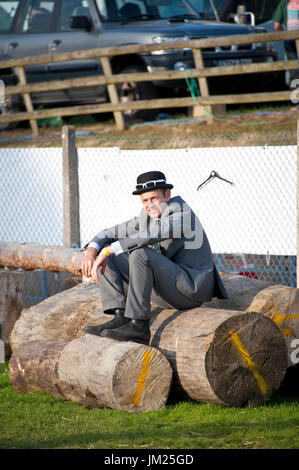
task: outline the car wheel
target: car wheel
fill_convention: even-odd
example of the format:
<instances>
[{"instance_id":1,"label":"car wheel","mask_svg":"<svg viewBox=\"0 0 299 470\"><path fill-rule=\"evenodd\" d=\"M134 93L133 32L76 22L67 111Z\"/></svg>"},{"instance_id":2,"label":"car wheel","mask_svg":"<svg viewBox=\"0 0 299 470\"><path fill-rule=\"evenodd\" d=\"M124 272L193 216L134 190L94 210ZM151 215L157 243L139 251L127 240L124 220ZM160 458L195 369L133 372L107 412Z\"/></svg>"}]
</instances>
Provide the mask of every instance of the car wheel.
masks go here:
<instances>
[{"instance_id":1,"label":"car wheel","mask_svg":"<svg viewBox=\"0 0 299 470\"><path fill-rule=\"evenodd\" d=\"M151 82L136 82L132 81L125 82L118 85L119 95L119 99L121 103L134 102L134 101L155 99L158 98L158 93L156 89ZM149 121L155 119L159 111L158 109L151 109L133 110L134 109L124 111L123 114L126 120L140 119ZM140 66L128 66L121 70L121 73L127 74L128 73L137 73L145 71L144 67Z\"/></svg>"}]
</instances>

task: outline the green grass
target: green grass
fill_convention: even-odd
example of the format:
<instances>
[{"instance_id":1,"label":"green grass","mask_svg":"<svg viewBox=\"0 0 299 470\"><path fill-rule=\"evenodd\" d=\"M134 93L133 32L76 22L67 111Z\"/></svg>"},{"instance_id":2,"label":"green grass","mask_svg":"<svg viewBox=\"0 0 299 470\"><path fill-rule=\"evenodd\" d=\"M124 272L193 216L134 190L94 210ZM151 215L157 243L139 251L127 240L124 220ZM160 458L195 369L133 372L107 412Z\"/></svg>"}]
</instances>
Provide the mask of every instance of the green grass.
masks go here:
<instances>
[{"instance_id":1,"label":"green grass","mask_svg":"<svg viewBox=\"0 0 299 470\"><path fill-rule=\"evenodd\" d=\"M9 384L8 363L0 365L0 448L5 449L214 449L295 449L299 447L299 398L295 397L276 395L264 406L249 408L229 408L213 404L188 401L169 404L162 411L153 411L142 414L135 414L109 409L88 409L70 401L56 399L45 393L28 395L18 392Z\"/></svg>"}]
</instances>

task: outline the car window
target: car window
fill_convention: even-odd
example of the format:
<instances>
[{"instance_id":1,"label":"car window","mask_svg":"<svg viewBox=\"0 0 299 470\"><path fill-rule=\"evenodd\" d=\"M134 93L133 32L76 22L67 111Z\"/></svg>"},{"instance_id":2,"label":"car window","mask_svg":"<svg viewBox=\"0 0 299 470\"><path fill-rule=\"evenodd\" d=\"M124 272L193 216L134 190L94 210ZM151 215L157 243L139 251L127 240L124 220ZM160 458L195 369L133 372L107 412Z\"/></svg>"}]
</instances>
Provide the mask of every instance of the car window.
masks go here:
<instances>
[{"instance_id":1,"label":"car window","mask_svg":"<svg viewBox=\"0 0 299 470\"><path fill-rule=\"evenodd\" d=\"M229 21L233 22L235 13L237 12L237 9L240 4L244 7L246 12L253 12L257 23L271 19L280 0L243 0L242 2L239 0L213 0L213 2L210 0L189 0L189 2L198 12L202 14L204 19L208 19L215 20L215 13L213 7L217 10L219 17L222 21Z\"/></svg>"},{"instance_id":2,"label":"car window","mask_svg":"<svg viewBox=\"0 0 299 470\"><path fill-rule=\"evenodd\" d=\"M59 27L60 31L74 31L70 28L69 21L70 17L75 16L85 16L91 19L90 11L88 5L88 0L62 0L61 5L60 18L59 23Z\"/></svg>"},{"instance_id":3,"label":"car window","mask_svg":"<svg viewBox=\"0 0 299 470\"><path fill-rule=\"evenodd\" d=\"M20 1L0 1L0 32L4 32L9 31L13 23L13 21L20 3Z\"/></svg>"},{"instance_id":4,"label":"car window","mask_svg":"<svg viewBox=\"0 0 299 470\"><path fill-rule=\"evenodd\" d=\"M50 31L53 17L53 13L55 5L55 0L45 1L27 0L23 14L23 17L20 23L20 32L27 33L44 33Z\"/></svg>"},{"instance_id":5,"label":"car window","mask_svg":"<svg viewBox=\"0 0 299 470\"><path fill-rule=\"evenodd\" d=\"M223 0L214 0L213 5L212 7L212 3L209 0L189 0L191 5L202 15L204 19L211 19L215 20L215 13L213 7L220 13L222 9L224 3Z\"/></svg>"},{"instance_id":6,"label":"car window","mask_svg":"<svg viewBox=\"0 0 299 470\"><path fill-rule=\"evenodd\" d=\"M163 18L168 18L176 16L180 16L193 14L195 12L189 7L188 9L188 4L182 0L161 1L161 2L153 0L149 0L149 3L157 8L162 19Z\"/></svg>"},{"instance_id":7,"label":"car window","mask_svg":"<svg viewBox=\"0 0 299 470\"><path fill-rule=\"evenodd\" d=\"M146 6L144 1L140 1L136 0L135 1L117 0L116 2L118 10L119 10L122 16L136 16L144 14L147 14Z\"/></svg>"},{"instance_id":8,"label":"car window","mask_svg":"<svg viewBox=\"0 0 299 470\"><path fill-rule=\"evenodd\" d=\"M132 18L137 18L141 15L147 15L157 19L162 18L169 18L173 16L189 15L196 14L196 12L185 0L134 0L130 1L126 0L96 0L99 13L102 21L123 21Z\"/></svg>"}]
</instances>

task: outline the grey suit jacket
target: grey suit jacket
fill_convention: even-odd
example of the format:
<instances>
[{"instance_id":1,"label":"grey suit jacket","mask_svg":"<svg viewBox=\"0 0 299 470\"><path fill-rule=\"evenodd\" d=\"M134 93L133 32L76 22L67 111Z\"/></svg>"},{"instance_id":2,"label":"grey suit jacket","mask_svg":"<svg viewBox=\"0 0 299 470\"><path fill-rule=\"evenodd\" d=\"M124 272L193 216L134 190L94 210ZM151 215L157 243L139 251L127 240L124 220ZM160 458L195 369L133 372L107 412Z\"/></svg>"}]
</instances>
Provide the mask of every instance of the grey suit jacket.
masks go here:
<instances>
[{"instance_id":1,"label":"grey suit jacket","mask_svg":"<svg viewBox=\"0 0 299 470\"><path fill-rule=\"evenodd\" d=\"M122 251L128 253L143 246L151 246L159 241L162 254L181 267L177 280L177 289L196 302L207 302L213 297L228 298L220 276L215 266L209 242L201 223L190 207L179 195L171 199L165 207L160 219L151 219L143 208L138 218L137 216L123 223L104 230L98 233L89 243L93 242L97 244L100 250L104 247L116 241L120 244Z\"/></svg>"}]
</instances>

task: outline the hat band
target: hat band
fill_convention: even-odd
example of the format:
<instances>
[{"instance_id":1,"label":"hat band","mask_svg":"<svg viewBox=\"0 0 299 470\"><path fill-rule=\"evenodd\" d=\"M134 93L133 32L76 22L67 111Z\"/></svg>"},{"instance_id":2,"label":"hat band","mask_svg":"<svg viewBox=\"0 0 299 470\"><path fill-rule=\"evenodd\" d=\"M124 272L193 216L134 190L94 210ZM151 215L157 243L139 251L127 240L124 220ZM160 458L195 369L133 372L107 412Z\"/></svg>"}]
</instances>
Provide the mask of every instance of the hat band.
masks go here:
<instances>
[{"instance_id":1,"label":"hat band","mask_svg":"<svg viewBox=\"0 0 299 470\"><path fill-rule=\"evenodd\" d=\"M159 183L166 183L166 180L164 179L159 179L161 180L157 180L149 181L145 183L141 183L136 185L136 190L145 189L151 188L156 186Z\"/></svg>"}]
</instances>

